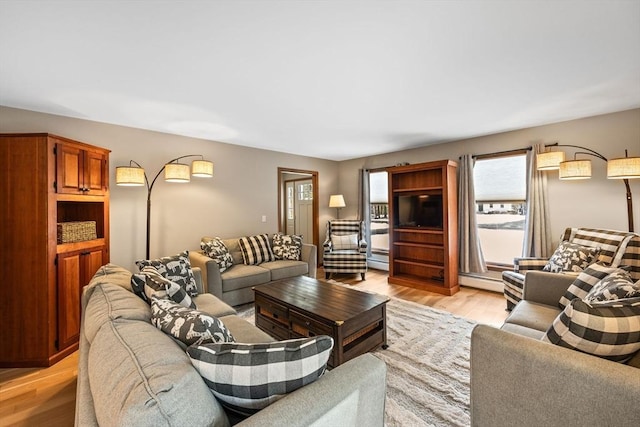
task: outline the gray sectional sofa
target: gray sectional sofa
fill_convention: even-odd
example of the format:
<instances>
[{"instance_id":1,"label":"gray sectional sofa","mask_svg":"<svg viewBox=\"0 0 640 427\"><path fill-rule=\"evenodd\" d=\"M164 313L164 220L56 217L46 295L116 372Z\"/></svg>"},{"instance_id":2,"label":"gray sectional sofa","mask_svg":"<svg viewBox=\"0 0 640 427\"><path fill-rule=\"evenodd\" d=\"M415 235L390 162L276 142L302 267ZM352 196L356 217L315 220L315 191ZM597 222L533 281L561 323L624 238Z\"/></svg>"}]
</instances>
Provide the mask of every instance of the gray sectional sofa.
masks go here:
<instances>
[{"instance_id":1,"label":"gray sectional sofa","mask_svg":"<svg viewBox=\"0 0 640 427\"><path fill-rule=\"evenodd\" d=\"M473 426L532 426L637 426L640 418L640 351L626 365L540 341L551 324L561 311L558 307L558 301L576 277L566 275L532 271L525 275L523 300L516 305L500 330L481 324L474 328L471 339L471 417Z\"/></svg>"},{"instance_id":2,"label":"gray sectional sofa","mask_svg":"<svg viewBox=\"0 0 640 427\"><path fill-rule=\"evenodd\" d=\"M227 426L236 420L229 416L214 397L182 348L172 339L150 323L150 306L130 290L131 273L126 269L110 264L100 268L83 292L76 407L75 426ZM364 354L324 374L320 379L289 394L238 424L242 426L272 426L276 425L297 426L383 426L386 365L371 354ZM256 343L275 341L271 337L236 315L234 309L211 294L203 292L200 271L194 268L199 295L193 298L197 308L220 318L238 342Z\"/></svg>"},{"instance_id":3,"label":"gray sectional sofa","mask_svg":"<svg viewBox=\"0 0 640 427\"><path fill-rule=\"evenodd\" d=\"M201 250L189 250L190 263L194 267L200 268L205 291L212 294L228 304L234 306L251 302L255 299L252 287L272 281L292 277L304 275L315 278L317 270L317 247L310 244L303 244L300 261L288 260L278 260L255 265L244 265L241 249L237 238L222 239L233 259L233 266L221 273L217 263L212 259L203 254ZM202 237L203 241L213 240L211 237Z\"/></svg>"}]
</instances>

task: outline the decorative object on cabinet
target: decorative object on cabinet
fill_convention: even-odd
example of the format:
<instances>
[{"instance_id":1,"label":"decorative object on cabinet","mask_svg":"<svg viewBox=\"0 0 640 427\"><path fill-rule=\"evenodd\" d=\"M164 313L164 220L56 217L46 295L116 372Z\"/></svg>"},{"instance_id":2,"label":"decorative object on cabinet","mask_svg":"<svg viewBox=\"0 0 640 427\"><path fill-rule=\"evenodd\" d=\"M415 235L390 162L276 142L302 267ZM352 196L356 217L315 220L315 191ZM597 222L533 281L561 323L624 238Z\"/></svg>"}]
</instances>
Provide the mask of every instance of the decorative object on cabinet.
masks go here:
<instances>
[{"instance_id":1,"label":"decorative object on cabinet","mask_svg":"<svg viewBox=\"0 0 640 427\"><path fill-rule=\"evenodd\" d=\"M138 163L132 160L130 161L129 166L121 166L116 168L116 184L122 186L142 186L146 185L147 189L146 235L146 259L150 259L150 227L151 195L155 182L164 170L165 182L182 183L186 183L190 182L190 176L210 178L213 177L213 163L204 159L203 155L184 155L171 160L161 168L150 183L143 167ZM193 160L190 173L188 165L179 163L180 160L189 157L200 157L200 160Z\"/></svg>"},{"instance_id":2,"label":"decorative object on cabinet","mask_svg":"<svg viewBox=\"0 0 640 427\"><path fill-rule=\"evenodd\" d=\"M0 349L0 367L50 366L78 349L80 322L80 298L83 289L100 266L109 262L109 225L108 150L47 133L31 134L0 134L0 191L3 195L3 207L0 211L0 220L3 224L3 243L0 247L0 258L12 266L3 271L3 279L11 285L4 288L5 304L0 312L0 321L3 325L2 342Z\"/></svg>"},{"instance_id":3,"label":"decorative object on cabinet","mask_svg":"<svg viewBox=\"0 0 640 427\"><path fill-rule=\"evenodd\" d=\"M438 161L387 168L389 183L390 218L389 283L398 284L448 295L453 295L459 291L458 276L458 244L456 178L457 163L449 160Z\"/></svg>"},{"instance_id":4,"label":"decorative object on cabinet","mask_svg":"<svg viewBox=\"0 0 640 427\"><path fill-rule=\"evenodd\" d=\"M346 207L345 201L343 196L342 194L338 194L336 195L332 195L330 196L329 207L332 208L336 208L336 218L339 219L339 210L342 208Z\"/></svg>"},{"instance_id":5,"label":"decorative object on cabinet","mask_svg":"<svg viewBox=\"0 0 640 427\"><path fill-rule=\"evenodd\" d=\"M575 151L573 160L565 160L565 153L562 151L549 151L537 155L536 161L538 170L559 170L559 179L564 180L591 179L591 161L587 159L577 159L577 154L582 154L592 156L598 158L607 162L607 178L612 179L622 179L626 189L627 210L629 231L633 233L634 229L632 198L632 194L628 179L640 178L640 157L629 157L626 149L624 158L608 159L595 151L585 147L574 145L556 143L546 144L545 147L569 147L587 151Z\"/></svg>"}]
</instances>

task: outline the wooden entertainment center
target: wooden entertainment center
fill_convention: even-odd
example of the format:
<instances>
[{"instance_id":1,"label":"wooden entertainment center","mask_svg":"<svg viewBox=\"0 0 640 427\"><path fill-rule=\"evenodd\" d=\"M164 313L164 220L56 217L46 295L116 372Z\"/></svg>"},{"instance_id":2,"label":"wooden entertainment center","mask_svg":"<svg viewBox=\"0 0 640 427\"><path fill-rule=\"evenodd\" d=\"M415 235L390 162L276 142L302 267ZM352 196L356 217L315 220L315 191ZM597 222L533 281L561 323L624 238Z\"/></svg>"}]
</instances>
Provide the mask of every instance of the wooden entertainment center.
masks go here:
<instances>
[{"instance_id":1,"label":"wooden entertainment center","mask_svg":"<svg viewBox=\"0 0 640 427\"><path fill-rule=\"evenodd\" d=\"M458 251L456 162L449 160L431 162L387 168L389 183L388 187L389 213L389 283L397 284L435 292L447 295L453 295L459 291L458 276Z\"/></svg>"}]
</instances>

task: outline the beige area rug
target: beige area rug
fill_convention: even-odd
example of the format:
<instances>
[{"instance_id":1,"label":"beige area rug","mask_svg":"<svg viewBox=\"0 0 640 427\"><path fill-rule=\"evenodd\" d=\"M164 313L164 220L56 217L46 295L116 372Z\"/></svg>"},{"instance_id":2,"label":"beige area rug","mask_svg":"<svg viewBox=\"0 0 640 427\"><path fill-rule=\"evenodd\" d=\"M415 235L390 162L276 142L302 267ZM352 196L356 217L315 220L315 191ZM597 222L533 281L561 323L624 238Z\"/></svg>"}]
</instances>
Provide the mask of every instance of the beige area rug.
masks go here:
<instances>
[{"instance_id":1,"label":"beige area rug","mask_svg":"<svg viewBox=\"0 0 640 427\"><path fill-rule=\"evenodd\" d=\"M372 353L387 363L387 392L385 416L385 426L469 426L470 336L475 323L452 314L392 297L387 306L387 332L389 348L385 350L379 349ZM239 314L244 318L253 321L253 306L247 305L239 308Z\"/></svg>"}]
</instances>

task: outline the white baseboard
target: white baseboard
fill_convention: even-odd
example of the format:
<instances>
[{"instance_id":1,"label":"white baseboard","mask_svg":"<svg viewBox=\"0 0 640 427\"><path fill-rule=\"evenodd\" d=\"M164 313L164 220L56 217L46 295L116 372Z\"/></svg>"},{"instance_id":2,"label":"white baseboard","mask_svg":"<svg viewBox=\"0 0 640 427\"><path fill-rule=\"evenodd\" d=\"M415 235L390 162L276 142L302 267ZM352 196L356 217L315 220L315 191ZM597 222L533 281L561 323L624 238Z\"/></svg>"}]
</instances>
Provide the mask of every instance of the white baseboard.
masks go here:
<instances>
[{"instance_id":1,"label":"white baseboard","mask_svg":"<svg viewBox=\"0 0 640 427\"><path fill-rule=\"evenodd\" d=\"M479 277L475 276L463 275L459 275L459 285L465 286L491 291L499 293L503 293L503 284L501 280L489 279Z\"/></svg>"},{"instance_id":2,"label":"white baseboard","mask_svg":"<svg viewBox=\"0 0 640 427\"><path fill-rule=\"evenodd\" d=\"M385 271L389 271L389 264L385 262L378 261L369 259L368 261L367 259L367 267L375 269Z\"/></svg>"}]
</instances>

